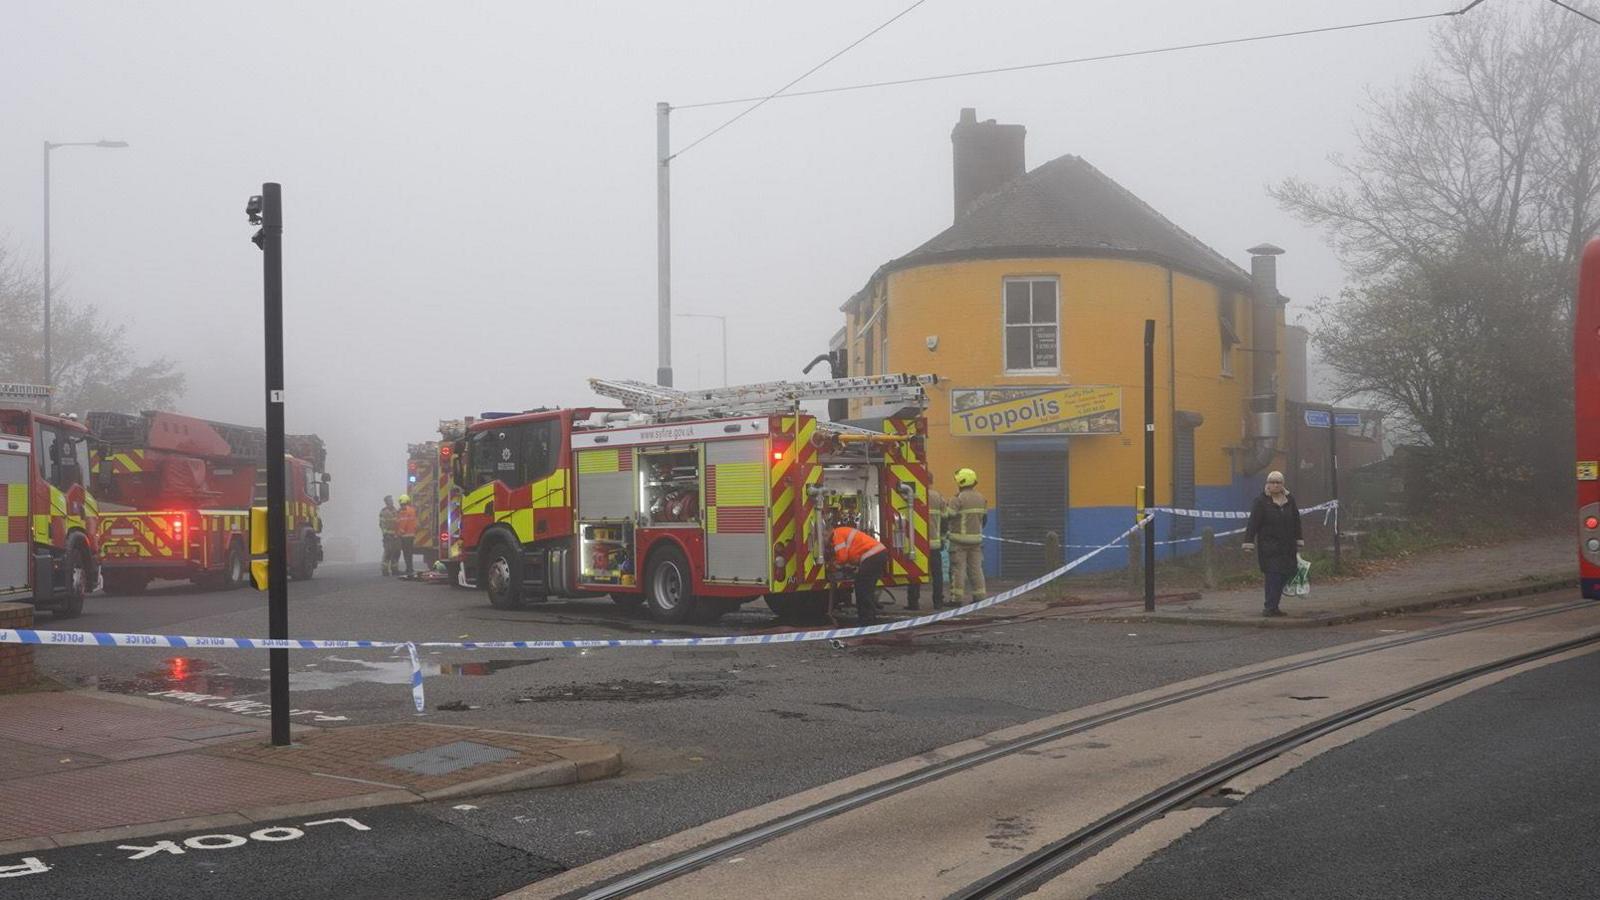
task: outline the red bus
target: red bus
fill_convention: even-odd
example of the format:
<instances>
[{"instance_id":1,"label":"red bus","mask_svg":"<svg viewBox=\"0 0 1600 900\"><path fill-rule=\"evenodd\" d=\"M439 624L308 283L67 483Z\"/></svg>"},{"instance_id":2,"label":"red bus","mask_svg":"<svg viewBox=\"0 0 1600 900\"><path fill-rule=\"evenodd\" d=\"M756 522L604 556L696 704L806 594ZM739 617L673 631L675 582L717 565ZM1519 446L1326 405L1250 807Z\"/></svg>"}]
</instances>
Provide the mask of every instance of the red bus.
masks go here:
<instances>
[{"instance_id":1,"label":"red bus","mask_svg":"<svg viewBox=\"0 0 1600 900\"><path fill-rule=\"evenodd\" d=\"M1587 599L1600 599L1600 238L1590 239L1583 254L1578 281L1574 319L1575 432L1577 456L1576 469L1578 508L1579 570L1582 595Z\"/></svg>"}]
</instances>

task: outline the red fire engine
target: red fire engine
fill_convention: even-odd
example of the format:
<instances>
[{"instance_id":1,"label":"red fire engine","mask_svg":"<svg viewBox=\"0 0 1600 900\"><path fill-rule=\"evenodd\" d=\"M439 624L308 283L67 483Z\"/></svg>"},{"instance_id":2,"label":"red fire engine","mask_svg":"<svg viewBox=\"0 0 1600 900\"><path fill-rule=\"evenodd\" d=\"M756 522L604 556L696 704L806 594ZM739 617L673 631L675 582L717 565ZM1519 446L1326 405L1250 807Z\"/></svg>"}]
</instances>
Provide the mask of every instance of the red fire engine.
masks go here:
<instances>
[{"instance_id":1,"label":"red fire engine","mask_svg":"<svg viewBox=\"0 0 1600 900\"><path fill-rule=\"evenodd\" d=\"M52 610L58 619L80 615L86 595L94 590L98 576L96 502L88 490L88 429L73 418L48 415L33 407L43 405L50 389L31 385L0 384L0 599L26 599L39 608Z\"/></svg>"},{"instance_id":2,"label":"red fire engine","mask_svg":"<svg viewBox=\"0 0 1600 900\"><path fill-rule=\"evenodd\" d=\"M418 524L414 547L422 555L425 568L432 568L437 561L444 561L449 579L453 584L458 582L462 549L460 540L461 490L454 476L453 458L465 436L466 426L475 420L469 417L462 420L441 420L438 426L440 440L408 444L407 490L418 515Z\"/></svg>"},{"instance_id":3,"label":"red fire engine","mask_svg":"<svg viewBox=\"0 0 1600 900\"><path fill-rule=\"evenodd\" d=\"M250 507L266 503L265 430L163 412L146 412L140 416L91 411L86 420L96 439L94 487L103 507L99 531L105 591L109 594L141 593L153 579L187 579L208 587L228 589L244 584L248 576ZM286 470L289 575L296 579L310 579L321 558L319 506L329 497L323 441L315 435L286 436Z\"/></svg>"},{"instance_id":4,"label":"red fire engine","mask_svg":"<svg viewBox=\"0 0 1600 900\"><path fill-rule=\"evenodd\" d=\"M590 380L597 393L622 401L624 409L547 409L512 415L490 414L469 426L457 474L461 483L464 571L497 608L512 608L553 597L606 595L626 606L644 605L660 621L709 620L760 596L783 617L825 608L832 589L822 555L828 529L845 522L878 535L892 554L883 585L922 584L928 574L928 476L924 449L927 376L896 375L809 382L779 382L689 393L627 381ZM891 414L851 423L822 421L800 409L801 402L844 397L884 402Z\"/></svg>"}]
</instances>

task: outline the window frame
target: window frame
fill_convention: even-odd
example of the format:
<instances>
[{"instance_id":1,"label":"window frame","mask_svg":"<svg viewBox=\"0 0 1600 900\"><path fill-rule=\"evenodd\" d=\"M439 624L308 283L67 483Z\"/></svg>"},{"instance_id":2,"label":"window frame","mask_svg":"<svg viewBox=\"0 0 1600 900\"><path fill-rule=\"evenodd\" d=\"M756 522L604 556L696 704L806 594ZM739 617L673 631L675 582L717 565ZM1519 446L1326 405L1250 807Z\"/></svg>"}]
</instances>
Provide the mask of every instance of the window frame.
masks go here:
<instances>
[{"instance_id":1,"label":"window frame","mask_svg":"<svg viewBox=\"0 0 1600 900\"><path fill-rule=\"evenodd\" d=\"M1027 275L1010 275L1002 277L1000 304L1002 371L1005 375L1027 376L1034 375L1060 375L1062 371L1062 299L1060 274L1042 273ZM1034 345L1031 329L1043 327L1047 324L1055 327L1056 360L1054 366L1021 368L1013 367L1009 354L1008 338L1011 328L1029 328L1029 351L1031 363ZM1033 290L1031 285L1040 282L1053 283L1055 315L1053 323L1033 323ZM1029 322L1014 324L1008 318L1007 288L1012 283L1029 283Z\"/></svg>"},{"instance_id":2,"label":"window frame","mask_svg":"<svg viewBox=\"0 0 1600 900\"><path fill-rule=\"evenodd\" d=\"M1235 296L1227 292L1219 292L1218 305L1218 317L1220 348L1220 377L1235 378L1234 349L1242 343L1238 335L1237 325L1238 313L1238 304Z\"/></svg>"}]
</instances>

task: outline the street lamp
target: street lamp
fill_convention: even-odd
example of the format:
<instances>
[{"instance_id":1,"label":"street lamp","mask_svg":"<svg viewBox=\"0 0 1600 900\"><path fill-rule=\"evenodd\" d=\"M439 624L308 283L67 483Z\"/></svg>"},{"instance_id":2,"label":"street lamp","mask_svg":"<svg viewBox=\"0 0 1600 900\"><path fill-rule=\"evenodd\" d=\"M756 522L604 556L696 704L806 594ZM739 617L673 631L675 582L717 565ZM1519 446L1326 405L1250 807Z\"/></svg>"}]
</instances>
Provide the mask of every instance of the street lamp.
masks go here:
<instances>
[{"instance_id":1,"label":"street lamp","mask_svg":"<svg viewBox=\"0 0 1600 900\"><path fill-rule=\"evenodd\" d=\"M693 318L706 318L718 320L721 327L722 349L722 363L723 387L728 386L727 349L727 333L726 326L727 316L714 314L686 313L673 313L674 317Z\"/></svg>"},{"instance_id":2,"label":"street lamp","mask_svg":"<svg viewBox=\"0 0 1600 900\"><path fill-rule=\"evenodd\" d=\"M50 152L56 148L86 146L113 149L128 148L128 142L104 140L92 142L43 142L43 323L44 386L52 385L51 332L50 310L51 296L50 229ZM49 409L50 397L46 396L46 409Z\"/></svg>"}]
</instances>

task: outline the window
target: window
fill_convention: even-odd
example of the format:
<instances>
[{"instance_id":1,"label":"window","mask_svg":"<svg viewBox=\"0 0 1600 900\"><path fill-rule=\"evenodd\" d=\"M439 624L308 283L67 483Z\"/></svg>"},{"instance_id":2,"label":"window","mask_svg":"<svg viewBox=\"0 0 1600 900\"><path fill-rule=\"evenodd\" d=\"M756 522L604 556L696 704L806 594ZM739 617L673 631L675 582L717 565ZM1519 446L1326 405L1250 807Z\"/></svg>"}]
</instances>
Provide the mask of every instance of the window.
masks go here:
<instances>
[{"instance_id":1,"label":"window","mask_svg":"<svg viewBox=\"0 0 1600 900\"><path fill-rule=\"evenodd\" d=\"M1058 280L1053 278L1006 278L1003 286L1005 371L1010 372L1059 372Z\"/></svg>"},{"instance_id":2,"label":"window","mask_svg":"<svg viewBox=\"0 0 1600 900\"><path fill-rule=\"evenodd\" d=\"M64 432L52 426L36 423L35 437L37 458L41 476L55 487L63 491L82 483L85 474L84 461L84 438L79 435Z\"/></svg>"},{"instance_id":3,"label":"window","mask_svg":"<svg viewBox=\"0 0 1600 900\"><path fill-rule=\"evenodd\" d=\"M1233 362L1233 347L1240 343L1235 324L1235 298L1231 295L1222 292L1218 298L1218 314L1220 338L1220 373L1225 376L1234 375Z\"/></svg>"},{"instance_id":4,"label":"window","mask_svg":"<svg viewBox=\"0 0 1600 900\"><path fill-rule=\"evenodd\" d=\"M515 488L543 478L553 472L559 457L560 422L555 418L490 429L475 433L469 439L469 490L496 481Z\"/></svg>"}]
</instances>

